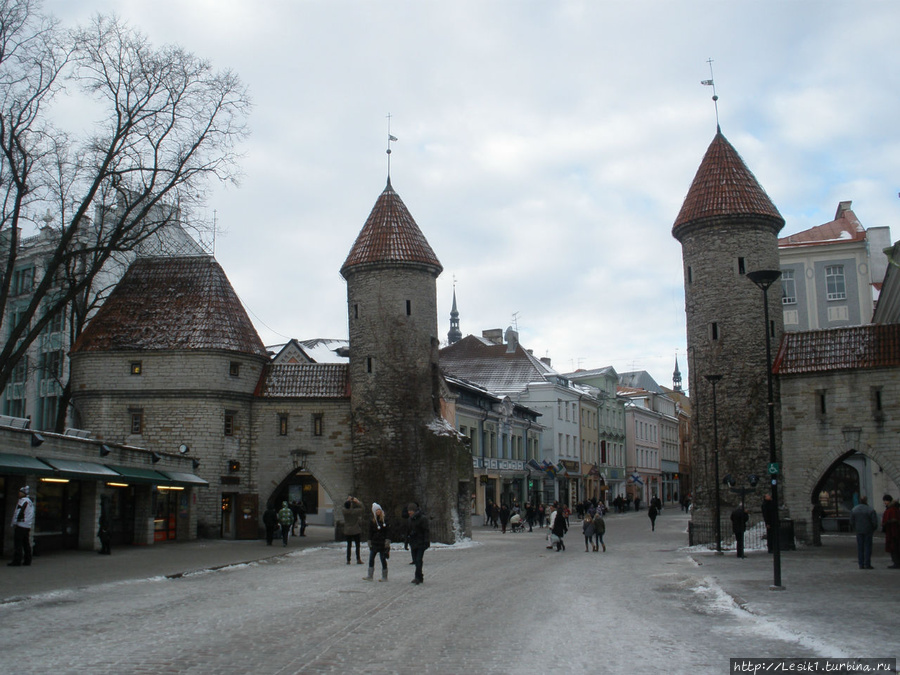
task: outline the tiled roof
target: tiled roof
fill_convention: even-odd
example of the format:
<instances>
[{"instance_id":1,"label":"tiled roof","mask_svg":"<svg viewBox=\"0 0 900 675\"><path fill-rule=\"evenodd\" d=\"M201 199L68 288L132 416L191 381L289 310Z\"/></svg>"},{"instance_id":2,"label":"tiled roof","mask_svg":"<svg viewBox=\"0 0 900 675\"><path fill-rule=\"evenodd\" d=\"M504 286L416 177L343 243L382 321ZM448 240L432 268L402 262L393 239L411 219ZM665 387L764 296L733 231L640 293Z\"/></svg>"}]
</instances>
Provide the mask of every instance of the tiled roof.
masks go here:
<instances>
[{"instance_id":1,"label":"tiled roof","mask_svg":"<svg viewBox=\"0 0 900 675\"><path fill-rule=\"evenodd\" d=\"M409 263L433 267L438 275L443 269L434 252L401 199L393 190L389 179L387 185L375 204L341 269L342 276L353 266L380 263Z\"/></svg>"},{"instance_id":2,"label":"tiled roof","mask_svg":"<svg viewBox=\"0 0 900 675\"><path fill-rule=\"evenodd\" d=\"M853 369L879 368L900 366L900 324L873 324L784 334L773 368L774 373L785 375Z\"/></svg>"},{"instance_id":3,"label":"tiled roof","mask_svg":"<svg viewBox=\"0 0 900 675\"><path fill-rule=\"evenodd\" d=\"M780 238L778 244L780 248L796 246L804 246L840 242L846 243L861 242L866 241L866 231L853 211L848 208L838 210L837 217L832 221L786 237Z\"/></svg>"},{"instance_id":4,"label":"tiled roof","mask_svg":"<svg viewBox=\"0 0 900 675\"><path fill-rule=\"evenodd\" d=\"M546 375L554 372L517 344L515 351L509 352L506 344L495 344L477 337L470 335L440 351L440 368L448 375L480 385L493 392L504 393L523 390L527 384L546 381Z\"/></svg>"},{"instance_id":5,"label":"tiled roof","mask_svg":"<svg viewBox=\"0 0 900 675\"><path fill-rule=\"evenodd\" d=\"M771 218L779 223L779 229L785 222L770 199L734 148L719 131L710 145L699 167L673 227L673 235L683 224L707 218L738 215L755 215Z\"/></svg>"},{"instance_id":6,"label":"tiled roof","mask_svg":"<svg viewBox=\"0 0 900 675\"><path fill-rule=\"evenodd\" d=\"M264 374L257 395L266 398L349 398L349 368L347 364L292 363L288 364L269 364Z\"/></svg>"},{"instance_id":7,"label":"tiled roof","mask_svg":"<svg viewBox=\"0 0 900 675\"><path fill-rule=\"evenodd\" d=\"M210 256L140 258L133 263L74 345L72 351L218 349L268 357L266 350L220 265Z\"/></svg>"}]
</instances>

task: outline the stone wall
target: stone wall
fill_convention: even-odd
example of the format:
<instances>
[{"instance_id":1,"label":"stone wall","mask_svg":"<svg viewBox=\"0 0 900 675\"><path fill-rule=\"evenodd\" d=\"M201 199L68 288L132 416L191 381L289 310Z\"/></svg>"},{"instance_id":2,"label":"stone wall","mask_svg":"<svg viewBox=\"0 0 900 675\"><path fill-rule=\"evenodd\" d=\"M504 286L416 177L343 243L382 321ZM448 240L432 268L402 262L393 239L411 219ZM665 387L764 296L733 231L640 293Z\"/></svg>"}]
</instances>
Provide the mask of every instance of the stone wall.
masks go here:
<instances>
[{"instance_id":1,"label":"stone wall","mask_svg":"<svg viewBox=\"0 0 900 675\"><path fill-rule=\"evenodd\" d=\"M874 461L878 470L883 471L894 484L900 484L900 444L897 440L900 429L900 368L835 371L827 373L781 376L782 438L785 450L784 479L785 502L794 521L795 535L803 541L811 541L811 508L817 486L828 470L851 450L862 453ZM880 510L881 494L869 495L869 504ZM882 407L878 412L875 404L874 390L880 391ZM823 394L825 398L825 411L823 415L818 403L818 396ZM857 430L859 441L855 441Z\"/></svg>"},{"instance_id":2,"label":"stone wall","mask_svg":"<svg viewBox=\"0 0 900 675\"><path fill-rule=\"evenodd\" d=\"M762 291L745 276L746 271L779 269L777 241L778 225L772 219L744 216L712 219L680 227L678 234L683 250L690 387L692 405L694 518L699 522L712 520L715 507L715 425L718 429L719 479L730 472L741 484L749 473L765 476L769 455L764 307ZM769 291L769 318L774 324L774 334L771 338L773 360L783 331L780 284L776 282ZM728 514L741 498L727 489L720 489L722 514ZM704 376L712 374L723 375L716 387L716 417L714 426L712 387ZM779 432L780 420L776 413L776 448L780 448ZM776 380L774 393L777 413L778 389Z\"/></svg>"},{"instance_id":3,"label":"stone wall","mask_svg":"<svg viewBox=\"0 0 900 675\"><path fill-rule=\"evenodd\" d=\"M258 450L256 457L259 482L260 513L265 509L266 502L273 498L285 480L294 474L304 460L308 470L318 481L335 504L340 504L352 490L352 448L350 436L350 399L286 399L261 399L255 404L252 431L252 444ZM279 415L288 415L288 435L280 435ZM314 420L315 415L321 415L322 435L315 435Z\"/></svg>"},{"instance_id":4,"label":"stone wall","mask_svg":"<svg viewBox=\"0 0 900 675\"><path fill-rule=\"evenodd\" d=\"M189 446L188 456L201 462L193 472L209 482L210 488L197 490L197 523L204 536L218 536L221 519L221 497L223 476L228 481L227 492L255 493L258 489L254 448L251 442L254 393L264 362L262 358L221 351L174 351L170 352L139 352L77 353L72 355L73 403L80 426L93 431L96 438L145 448L161 453L178 453L181 444ZM143 417L142 434L131 434L132 414L140 411ZM231 436L225 433L225 413L234 416ZM231 461L239 462L240 470L232 471L229 467ZM140 362L140 374L132 374L132 365Z\"/></svg>"}]
</instances>

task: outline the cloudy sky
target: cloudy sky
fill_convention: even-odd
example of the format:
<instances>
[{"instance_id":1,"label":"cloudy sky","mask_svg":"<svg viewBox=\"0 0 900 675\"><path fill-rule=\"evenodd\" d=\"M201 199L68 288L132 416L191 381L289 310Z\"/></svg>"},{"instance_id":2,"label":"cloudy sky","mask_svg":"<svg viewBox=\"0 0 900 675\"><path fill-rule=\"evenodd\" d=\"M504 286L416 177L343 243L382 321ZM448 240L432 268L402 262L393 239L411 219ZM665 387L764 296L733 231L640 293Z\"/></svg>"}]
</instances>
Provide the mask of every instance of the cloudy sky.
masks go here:
<instances>
[{"instance_id":1,"label":"cloudy sky","mask_svg":"<svg viewBox=\"0 0 900 675\"><path fill-rule=\"evenodd\" d=\"M393 184L445 267L438 281L439 333L445 341L455 278L463 335L517 324L521 342L562 371L611 365L619 371L647 370L662 384L670 385L675 355L687 380L681 251L670 229L716 127L708 62L712 57L722 128L787 220L782 236L830 221L840 200L850 200L864 226L889 226L899 235L900 146L897 127L900 104L900 2L707 1L384 0L45 0L45 7L70 26L113 10L157 44L175 43L241 76L255 101L240 188L216 189L204 215L219 223L215 252L265 342L347 335L346 288L338 270L386 182L387 114L391 114Z\"/></svg>"}]
</instances>

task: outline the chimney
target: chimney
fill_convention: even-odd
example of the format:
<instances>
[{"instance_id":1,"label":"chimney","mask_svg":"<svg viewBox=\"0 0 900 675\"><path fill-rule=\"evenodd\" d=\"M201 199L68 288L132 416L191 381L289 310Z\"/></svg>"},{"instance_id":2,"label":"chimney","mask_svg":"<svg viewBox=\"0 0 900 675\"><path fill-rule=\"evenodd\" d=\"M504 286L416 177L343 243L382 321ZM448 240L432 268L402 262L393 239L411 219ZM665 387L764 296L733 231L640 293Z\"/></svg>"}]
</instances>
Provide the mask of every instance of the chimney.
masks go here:
<instances>
[{"instance_id":1,"label":"chimney","mask_svg":"<svg viewBox=\"0 0 900 675\"><path fill-rule=\"evenodd\" d=\"M506 331L507 353L512 353L516 351L518 344L518 333L509 326Z\"/></svg>"},{"instance_id":2,"label":"chimney","mask_svg":"<svg viewBox=\"0 0 900 675\"><path fill-rule=\"evenodd\" d=\"M851 210L852 201L848 200L839 202L835 216L835 220L842 218L845 212Z\"/></svg>"},{"instance_id":3,"label":"chimney","mask_svg":"<svg viewBox=\"0 0 900 675\"><path fill-rule=\"evenodd\" d=\"M539 360L547 366L552 368L551 364L551 360L550 357L541 357Z\"/></svg>"},{"instance_id":4,"label":"chimney","mask_svg":"<svg viewBox=\"0 0 900 675\"><path fill-rule=\"evenodd\" d=\"M494 344L499 345L503 344L503 333L502 329L494 329L484 330L482 333L482 337L487 340Z\"/></svg>"}]
</instances>

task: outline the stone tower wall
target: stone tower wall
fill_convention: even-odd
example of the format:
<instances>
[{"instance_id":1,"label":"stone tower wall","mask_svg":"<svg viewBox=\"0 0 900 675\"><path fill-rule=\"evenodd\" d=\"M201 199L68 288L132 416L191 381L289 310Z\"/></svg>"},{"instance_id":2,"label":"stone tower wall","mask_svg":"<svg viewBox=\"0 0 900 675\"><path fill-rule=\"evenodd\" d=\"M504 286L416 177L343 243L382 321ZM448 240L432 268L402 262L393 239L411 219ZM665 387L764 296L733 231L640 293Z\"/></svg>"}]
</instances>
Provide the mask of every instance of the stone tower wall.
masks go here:
<instances>
[{"instance_id":1,"label":"stone tower wall","mask_svg":"<svg viewBox=\"0 0 900 675\"><path fill-rule=\"evenodd\" d=\"M192 472L209 482L209 488L196 488L198 528L202 536L218 536L221 519L221 492L256 493L258 488L251 434L253 395L264 363L262 358L222 351L176 351L136 352L88 352L72 354L72 380L77 384L72 398L80 426L93 432L95 438L177 455L180 444L189 445L189 457L200 461L200 466ZM142 434L131 434L131 412L142 411L144 423ZM225 435L224 422L226 411L234 415L233 435ZM240 461L240 471L230 472L227 463L232 460ZM141 375L132 374L131 365L141 362ZM222 488L222 475L237 482ZM239 364L237 376L232 374L231 363Z\"/></svg>"},{"instance_id":2,"label":"stone tower wall","mask_svg":"<svg viewBox=\"0 0 900 675\"><path fill-rule=\"evenodd\" d=\"M471 459L462 470L457 459L466 450L452 430L447 431L439 416L439 383L436 292L436 270L426 266L385 264L345 269L348 290L351 402L354 476L356 495L365 503L378 502L397 531L391 534L401 536L403 507L416 501L429 516L434 541L453 542L459 529L467 530L468 517L459 515L459 486L471 473Z\"/></svg>"},{"instance_id":3,"label":"stone tower wall","mask_svg":"<svg viewBox=\"0 0 900 675\"><path fill-rule=\"evenodd\" d=\"M716 399L720 479L731 473L740 485L746 485L748 474L757 474L761 480L755 496L746 497L753 513L767 487L766 470L769 459L769 441L763 292L744 275L750 271L779 269L777 234L781 224L769 218L742 216L716 218L680 227L677 236L682 243L685 281L685 302L694 442L692 454L695 521L712 520L714 511L715 475L714 463L715 453L712 387L704 376L710 374L723 375L716 387ZM783 330L780 283L776 282L769 290L769 320L775 324L770 346L774 360ZM740 501L739 496L720 484L721 512L725 518ZM773 381L776 418L776 448L780 450L780 421L778 411L778 382Z\"/></svg>"}]
</instances>

